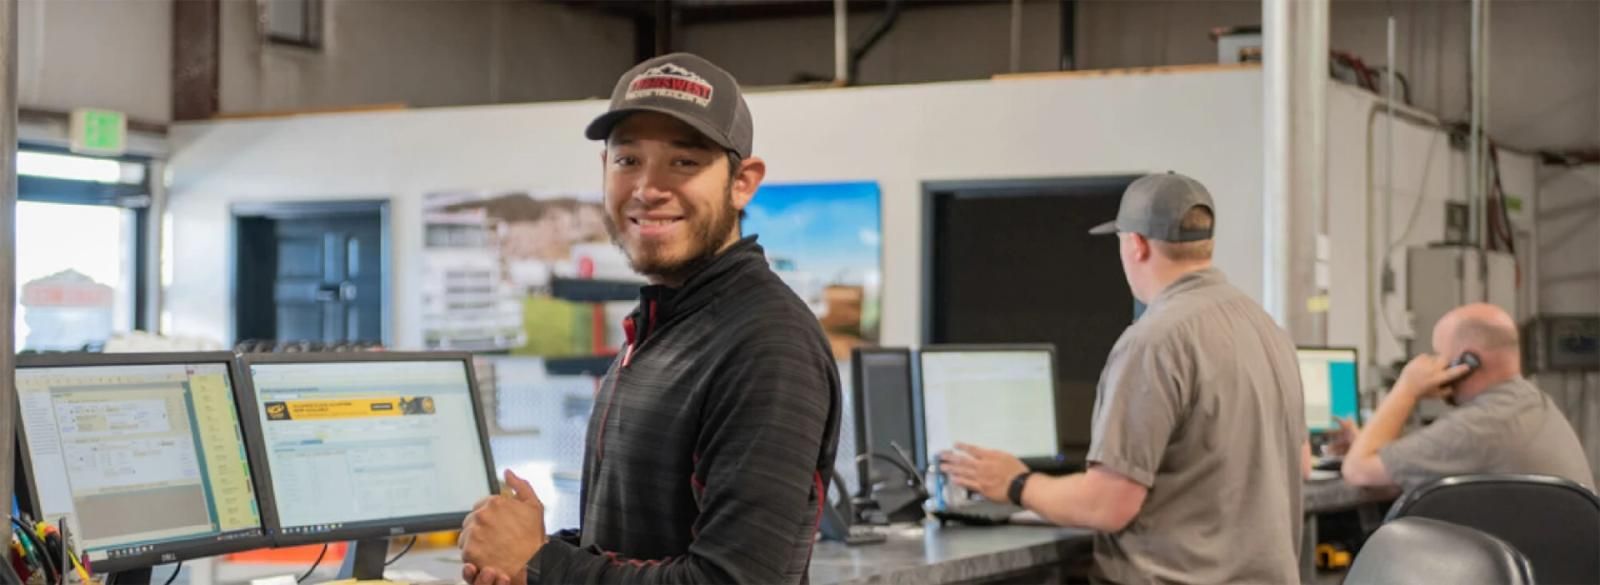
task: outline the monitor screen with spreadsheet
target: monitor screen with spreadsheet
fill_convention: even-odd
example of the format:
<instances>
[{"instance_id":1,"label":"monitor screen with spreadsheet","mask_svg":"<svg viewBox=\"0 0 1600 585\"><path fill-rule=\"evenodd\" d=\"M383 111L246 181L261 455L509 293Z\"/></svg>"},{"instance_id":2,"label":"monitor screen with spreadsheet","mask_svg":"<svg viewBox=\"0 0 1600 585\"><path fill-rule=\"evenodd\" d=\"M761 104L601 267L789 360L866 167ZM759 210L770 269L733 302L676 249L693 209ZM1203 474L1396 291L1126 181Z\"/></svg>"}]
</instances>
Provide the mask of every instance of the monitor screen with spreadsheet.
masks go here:
<instances>
[{"instance_id":1,"label":"monitor screen with spreadsheet","mask_svg":"<svg viewBox=\"0 0 1600 585\"><path fill-rule=\"evenodd\" d=\"M920 375L926 431L926 452L931 459L959 442L1000 450L1022 457L1047 457L1056 455L1059 450L1054 406L1056 385L1053 345L933 346L920 351Z\"/></svg>"},{"instance_id":2,"label":"monitor screen with spreadsheet","mask_svg":"<svg viewBox=\"0 0 1600 585\"><path fill-rule=\"evenodd\" d=\"M498 491L469 355L452 353L378 353L264 354L243 357L250 380L246 429L259 450L266 482L267 524L280 545L380 537L456 528L477 501Z\"/></svg>"},{"instance_id":3,"label":"monitor screen with spreadsheet","mask_svg":"<svg viewBox=\"0 0 1600 585\"><path fill-rule=\"evenodd\" d=\"M260 547L268 544L235 400L234 360L230 353L207 354L55 354L19 356L15 376L18 391L25 474L35 517L54 524L64 521L96 572L115 572Z\"/></svg>"}]
</instances>

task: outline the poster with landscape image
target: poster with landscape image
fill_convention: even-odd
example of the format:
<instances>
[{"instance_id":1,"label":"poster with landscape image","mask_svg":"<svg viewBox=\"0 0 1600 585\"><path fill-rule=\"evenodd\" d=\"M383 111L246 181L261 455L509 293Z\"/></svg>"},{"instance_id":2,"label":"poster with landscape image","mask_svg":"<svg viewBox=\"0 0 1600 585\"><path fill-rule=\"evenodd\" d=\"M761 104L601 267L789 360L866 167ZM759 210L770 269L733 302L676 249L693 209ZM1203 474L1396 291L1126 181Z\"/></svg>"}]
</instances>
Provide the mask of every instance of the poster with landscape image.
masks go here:
<instances>
[{"instance_id":1,"label":"poster with landscape image","mask_svg":"<svg viewBox=\"0 0 1600 585\"><path fill-rule=\"evenodd\" d=\"M422 280L422 333L427 347L555 358L589 358L615 354L623 342L621 322L634 305L643 278L634 273L605 230L603 205L598 194L543 193L532 190L499 192L459 191L428 194L424 202L424 272ZM773 270L807 303L827 334L836 357L845 360L854 346L877 344L879 330L881 270L880 193L876 182L765 184L748 207L743 232L758 235Z\"/></svg>"},{"instance_id":2,"label":"poster with landscape image","mask_svg":"<svg viewBox=\"0 0 1600 585\"><path fill-rule=\"evenodd\" d=\"M881 272L880 189L875 182L843 182L839 183L779 184L763 185L747 208L748 216L742 224L744 233L758 235L773 270L808 304L826 332L836 358L842 360L849 358L851 349L861 345L875 345L879 340Z\"/></svg>"},{"instance_id":3,"label":"poster with landscape image","mask_svg":"<svg viewBox=\"0 0 1600 585\"><path fill-rule=\"evenodd\" d=\"M603 223L603 207L598 194L539 193L535 191L487 192L464 191L429 194L424 201L424 274L421 282L423 335L427 348L499 352L542 357L585 357L614 354L621 343L621 320L631 309L643 279L631 270L625 256L612 243Z\"/></svg>"}]
</instances>

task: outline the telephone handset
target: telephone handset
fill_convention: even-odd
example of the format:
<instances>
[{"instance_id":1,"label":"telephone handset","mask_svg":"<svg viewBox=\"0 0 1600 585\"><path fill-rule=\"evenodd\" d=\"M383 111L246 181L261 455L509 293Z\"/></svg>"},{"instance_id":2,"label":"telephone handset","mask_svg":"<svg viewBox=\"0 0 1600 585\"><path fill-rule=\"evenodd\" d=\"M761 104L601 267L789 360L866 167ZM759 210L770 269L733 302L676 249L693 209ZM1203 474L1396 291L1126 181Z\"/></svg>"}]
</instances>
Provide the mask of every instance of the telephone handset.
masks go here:
<instances>
[{"instance_id":1,"label":"telephone handset","mask_svg":"<svg viewBox=\"0 0 1600 585\"><path fill-rule=\"evenodd\" d=\"M1447 365L1447 369L1452 369L1459 366L1466 366L1468 370L1446 383L1447 386L1463 380L1472 375L1475 371L1481 367L1481 359L1475 353L1468 351L1460 354ZM1453 388L1451 388L1449 393L1444 396L1444 400L1453 406L1457 404Z\"/></svg>"},{"instance_id":2,"label":"telephone handset","mask_svg":"<svg viewBox=\"0 0 1600 585\"><path fill-rule=\"evenodd\" d=\"M1467 371L1453 381L1457 381L1465 378L1481 367L1481 359L1474 353L1469 351L1460 354L1448 364L1447 369L1451 369L1463 365L1467 366Z\"/></svg>"}]
</instances>

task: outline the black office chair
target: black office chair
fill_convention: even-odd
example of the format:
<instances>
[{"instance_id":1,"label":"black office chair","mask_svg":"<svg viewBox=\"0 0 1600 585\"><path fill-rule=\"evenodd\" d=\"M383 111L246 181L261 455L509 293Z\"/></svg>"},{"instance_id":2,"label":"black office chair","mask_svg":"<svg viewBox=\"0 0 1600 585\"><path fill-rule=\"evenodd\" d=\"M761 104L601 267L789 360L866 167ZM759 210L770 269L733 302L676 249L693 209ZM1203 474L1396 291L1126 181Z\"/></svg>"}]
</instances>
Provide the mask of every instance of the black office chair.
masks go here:
<instances>
[{"instance_id":1,"label":"black office chair","mask_svg":"<svg viewBox=\"0 0 1600 585\"><path fill-rule=\"evenodd\" d=\"M1583 486L1562 478L1532 475L1467 475L1439 479L1405 494L1390 510L1387 520L1409 517L1431 518L1478 529L1506 541L1526 555L1537 571L1541 582L1555 584L1600 584L1600 497Z\"/></svg>"},{"instance_id":2,"label":"black office chair","mask_svg":"<svg viewBox=\"0 0 1600 585\"><path fill-rule=\"evenodd\" d=\"M1534 571L1527 558L1511 545L1482 531L1446 522L1424 518L1403 518L1383 525L1365 543L1344 580L1346 585L1386 585L1489 584L1530 585L1534 583Z\"/></svg>"}]
</instances>

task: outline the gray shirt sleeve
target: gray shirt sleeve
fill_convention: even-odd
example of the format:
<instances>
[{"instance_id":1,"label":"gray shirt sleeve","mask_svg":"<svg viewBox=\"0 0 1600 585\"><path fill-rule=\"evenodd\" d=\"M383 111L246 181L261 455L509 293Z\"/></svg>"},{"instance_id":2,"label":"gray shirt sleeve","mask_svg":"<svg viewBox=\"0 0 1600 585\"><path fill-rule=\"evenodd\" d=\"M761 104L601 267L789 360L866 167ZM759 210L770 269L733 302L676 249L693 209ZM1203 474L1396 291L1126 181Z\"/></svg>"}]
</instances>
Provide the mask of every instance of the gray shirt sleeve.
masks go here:
<instances>
[{"instance_id":1,"label":"gray shirt sleeve","mask_svg":"<svg viewBox=\"0 0 1600 585\"><path fill-rule=\"evenodd\" d=\"M1390 479L1407 490L1441 477L1479 472L1492 468L1493 461L1488 461L1489 455L1480 439L1475 438L1474 422L1470 416L1446 416L1423 428L1408 434L1379 449L1378 455Z\"/></svg>"},{"instance_id":2,"label":"gray shirt sleeve","mask_svg":"<svg viewBox=\"0 0 1600 585\"><path fill-rule=\"evenodd\" d=\"M1181 423L1187 410L1184 383L1188 369L1163 340L1149 341L1129 339L1125 345L1115 349L1102 376L1095 407L1092 442L1088 460L1129 478L1148 488L1152 486L1171 436Z\"/></svg>"}]
</instances>

